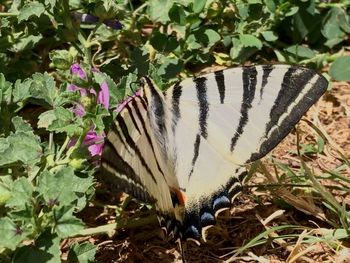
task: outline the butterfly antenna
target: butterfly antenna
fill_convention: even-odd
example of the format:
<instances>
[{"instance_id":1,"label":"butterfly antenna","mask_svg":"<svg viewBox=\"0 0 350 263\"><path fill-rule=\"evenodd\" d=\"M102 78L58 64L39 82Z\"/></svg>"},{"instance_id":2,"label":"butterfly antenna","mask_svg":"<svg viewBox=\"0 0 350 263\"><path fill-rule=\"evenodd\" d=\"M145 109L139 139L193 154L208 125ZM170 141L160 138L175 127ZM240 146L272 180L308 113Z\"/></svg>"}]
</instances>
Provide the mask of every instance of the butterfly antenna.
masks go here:
<instances>
[{"instance_id":1,"label":"butterfly antenna","mask_svg":"<svg viewBox=\"0 0 350 263\"><path fill-rule=\"evenodd\" d=\"M129 84L130 89L133 93L134 94L138 91L133 89L133 84L137 84L137 88L138 87L142 84L140 81L134 81Z\"/></svg>"},{"instance_id":2,"label":"butterfly antenna","mask_svg":"<svg viewBox=\"0 0 350 263\"><path fill-rule=\"evenodd\" d=\"M182 238L178 238L176 241L176 243L177 243L181 254L182 262L185 263L186 263L185 254L184 252L186 247L186 241L183 243L181 239Z\"/></svg>"}]
</instances>

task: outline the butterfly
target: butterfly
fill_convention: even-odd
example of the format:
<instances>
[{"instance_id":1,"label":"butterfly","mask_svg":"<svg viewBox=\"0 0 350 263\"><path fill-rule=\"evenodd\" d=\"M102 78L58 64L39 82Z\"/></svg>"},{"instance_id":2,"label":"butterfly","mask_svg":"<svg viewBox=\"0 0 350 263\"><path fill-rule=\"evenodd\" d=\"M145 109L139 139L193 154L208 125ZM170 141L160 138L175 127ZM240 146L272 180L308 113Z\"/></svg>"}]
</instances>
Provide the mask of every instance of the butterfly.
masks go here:
<instances>
[{"instance_id":1,"label":"butterfly","mask_svg":"<svg viewBox=\"0 0 350 263\"><path fill-rule=\"evenodd\" d=\"M142 77L140 90L120 105L114 124L106 139L101 161L101 176L113 189L123 191L145 202L154 203L161 216L161 225L174 237L179 237L183 240L191 239L197 242L205 239L205 230L215 224L218 213L230 207L232 202L241 191L247 172L245 166L263 157L275 147L293 128L307 110L318 100L328 87L328 82L323 76L310 69L288 65L262 65L256 66L232 68L180 81L164 92L160 90L150 78Z\"/></svg>"}]
</instances>

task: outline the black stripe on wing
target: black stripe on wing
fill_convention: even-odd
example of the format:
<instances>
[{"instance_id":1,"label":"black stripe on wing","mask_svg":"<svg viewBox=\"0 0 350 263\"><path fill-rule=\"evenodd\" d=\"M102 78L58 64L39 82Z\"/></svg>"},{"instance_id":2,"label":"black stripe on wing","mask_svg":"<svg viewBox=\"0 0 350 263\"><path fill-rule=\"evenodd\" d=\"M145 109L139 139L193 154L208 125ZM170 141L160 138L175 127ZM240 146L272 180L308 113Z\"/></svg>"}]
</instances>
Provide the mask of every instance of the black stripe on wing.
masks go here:
<instances>
[{"instance_id":1,"label":"black stripe on wing","mask_svg":"<svg viewBox=\"0 0 350 263\"><path fill-rule=\"evenodd\" d=\"M235 130L235 134L232 139L231 142L231 146L230 148L231 152L233 151L237 142L239 138L243 132L244 128L248 121L248 112L252 105L251 105L255 95L255 93L257 82L257 71L255 67L245 67L247 68L243 68L243 72L242 76L243 80L243 96L242 100L240 114L241 112L241 117L238 126Z\"/></svg>"},{"instance_id":2,"label":"black stripe on wing","mask_svg":"<svg viewBox=\"0 0 350 263\"><path fill-rule=\"evenodd\" d=\"M270 112L270 121L266 126L265 138L258 152L251 155L250 159L246 162L251 162L261 158L273 149L284 138L285 138L306 112L322 95L327 90L328 82L323 76L314 71L309 69L292 66L286 73L284 77L281 89ZM311 85L310 80L318 78L306 94L304 94L300 100L296 101L299 95L302 94L307 85ZM292 109L288 112L288 107L292 105ZM285 119L281 119L283 115ZM280 122L280 125L276 125Z\"/></svg>"},{"instance_id":3,"label":"black stripe on wing","mask_svg":"<svg viewBox=\"0 0 350 263\"><path fill-rule=\"evenodd\" d=\"M194 81L196 85L198 102L199 110L199 118L200 134L206 139L208 135L207 130L207 122L209 111L209 105L207 97L207 87L206 83L207 79L204 77L198 77L200 78L195 78Z\"/></svg>"},{"instance_id":4,"label":"black stripe on wing","mask_svg":"<svg viewBox=\"0 0 350 263\"><path fill-rule=\"evenodd\" d=\"M139 148L133 140L130 135L126 124L120 114L118 116L117 114L116 121L117 121L125 139L128 144L135 152L142 165L150 175L153 181L157 184L156 178L146 162L143 155L142 154L139 149Z\"/></svg>"},{"instance_id":5,"label":"black stripe on wing","mask_svg":"<svg viewBox=\"0 0 350 263\"><path fill-rule=\"evenodd\" d=\"M163 100L151 81L148 77L144 77L145 81L146 81L150 91L152 100L149 104L154 115L157 126L157 128L160 134L163 138L164 142L166 141L165 139L166 131L165 120L164 116L165 112L163 102Z\"/></svg>"},{"instance_id":6,"label":"black stripe on wing","mask_svg":"<svg viewBox=\"0 0 350 263\"><path fill-rule=\"evenodd\" d=\"M274 69L273 65L263 65L262 67L263 71L262 82L260 92L260 99L259 103L261 102L264 91L264 89L267 83L268 83L268 79L270 75L270 74L273 70Z\"/></svg>"},{"instance_id":7,"label":"black stripe on wing","mask_svg":"<svg viewBox=\"0 0 350 263\"><path fill-rule=\"evenodd\" d=\"M147 130L145 121L137 104L136 100L132 100L132 105L135 110L137 116L141 123L142 128L150 147L151 147L152 153L156 162L157 168L159 172L163 175L163 177L165 176L163 171L160 166L156 155L154 146L152 142L151 138L149 134L149 131ZM144 103L144 102L141 97L140 100L139 100L145 111L147 111L147 107Z\"/></svg>"},{"instance_id":8,"label":"black stripe on wing","mask_svg":"<svg viewBox=\"0 0 350 263\"><path fill-rule=\"evenodd\" d=\"M214 72L219 94L220 96L220 103L223 104L224 104L225 96L225 79L224 74L222 70Z\"/></svg>"},{"instance_id":9,"label":"black stripe on wing","mask_svg":"<svg viewBox=\"0 0 350 263\"><path fill-rule=\"evenodd\" d=\"M109 188L114 190L118 189L124 191L129 194L143 201L148 202L155 202L154 198L150 196L140 179L140 175L138 175L131 165L124 160L118 152L110 141L106 140L104 147L104 151L101 160L102 161L101 170L99 175ZM117 174L123 175L127 178L123 178Z\"/></svg>"},{"instance_id":10,"label":"black stripe on wing","mask_svg":"<svg viewBox=\"0 0 350 263\"><path fill-rule=\"evenodd\" d=\"M175 132L175 128L180 117L181 117L181 113L179 103L182 93L182 86L179 84L181 83L176 83L172 91L172 112L173 116L172 123L172 130L174 134Z\"/></svg>"},{"instance_id":11,"label":"black stripe on wing","mask_svg":"<svg viewBox=\"0 0 350 263\"><path fill-rule=\"evenodd\" d=\"M209 104L207 98L207 88L206 83L207 79L203 77L199 77L201 78L195 78L194 81L196 85L199 110L199 115L198 117L200 130L196 137L196 139L194 143L194 147L192 162L192 166L189 174L188 176L189 180L193 172L195 165L199 155L199 151L201 139L201 135L202 136L206 139L208 135L207 130L207 122L209 111Z\"/></svg>"}]
</instances>

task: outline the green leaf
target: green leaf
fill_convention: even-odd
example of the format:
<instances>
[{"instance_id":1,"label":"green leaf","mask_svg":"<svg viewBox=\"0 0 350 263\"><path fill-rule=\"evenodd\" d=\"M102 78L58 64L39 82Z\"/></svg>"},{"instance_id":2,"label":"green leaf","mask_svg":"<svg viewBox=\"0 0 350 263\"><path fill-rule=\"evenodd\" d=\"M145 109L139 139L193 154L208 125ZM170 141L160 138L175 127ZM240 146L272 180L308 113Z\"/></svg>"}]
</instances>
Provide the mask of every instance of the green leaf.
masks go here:
<instances>
[{"instance_id":1,"label":"green leaf","mask_svg":"<svg viewBox=\"0 0 350 263\"><path fill-rule=\"evenodd\" d=\"M30 35L19 38L15 44L11 46L11 51L16 52L18 52L33 49L36 45L36 44L44 37L40 34L36 35Z\"/></svg>"},{"instance_id":2,"label":"green leaf","mask_svg":"<svg viewBox=\"0 0 350 263\"><path fill-rule=\"evenodd\" d=\"M39 115L38 128L45 128L49 131L60 133L64 132L68 134L68 136L72 136L75 134L79 134L82 130L81 125L80 127L81 122L81 118L75 118L76 121L73 121L74 117L73 112L68 109L62 107L58 107L54 109L47 111Z\"/></svg>"},{"instance_id":3,"label":"green leaf","mask_svg":"<svg viewBox=\"0 0 350 263\"><path fill-rule=\"evenodd\" d=\"M309 48L304 46L298 45L294 45L285 49L285 51L289 52L289 53L302 58L311 58L315 56L315 52Z\"/></svg>"},{"instance_id":4,"label":"green leaf","mask_svg":"<svg viewBox=\"0 0 350 263\"><path fill-rule=\"evenodd\" d=\"M149 67L149 52L145 47L141 47L139 48L134 48L134 49L131 54L132 66L138 70L138 74L141 75L145 75L148 73Z\"/></svg>"},{"instance_id":5,"label":"green leaf","mask_svg":"<svg viewBox=\"0 0 350 263\"><path fill-rule=\"evenodd\" d=\"M78 243L74 244L73 245L69 251L68 256L68 263L90 263L94 262L95 256L98 247L88 242L84 242L86 243L76 244Z\"/></svg>"},{"instance_id":6,"label":"green leaf","mask_svg":"<svg viewBox=\"0 0 350 263\"><path fill-rule=\"evenodd\" d=\"M178 47L179 44L175 36L169 36L160 32L158 31L160 30L153 30L152 35L150 39L150 43L153 47L155 49L160 52L170 52L174 50Z\"/></svg>"},{"instance_id":7,"label":"green leaf","mask_svg":"<svg viewBox=\"0 0 350 263\"><path fill-rule=\"evenodd\" d=\"M42 154L42 150L40 144L39 138L31 132L18 131L14 134L12 134L6 138L0 138L0 166L13 164L19 161L26 165L33 164L37 163L39 161Z\"/></svg>"},{"instance_id":8,"label":"green leaf","mask_svg":"<svg viewBox=\"0 0 350 263\"><path fill-rule=\"evenodd\" d=\"M57 205L64 206L73 204L74 202L76 203L79 198L84 197L85 192L93 185L93 177L88 176L84 175L79 175L74 174L74 169L69 166L61 169L54 174L46 170L41 173L38 178L38 184L37 191L41 194L48 205Z\"/></svg>"},{"instance_id":9,"label":"green leaf","mask_svg":"<svg viewBox=\"0 0 350 263\"><path fill-rule=\"evenodd\" d=\"M256 37L252 35L247 34L243 34L239 36L241 44L245 47L256 47L257 49L261 49L262 47L262 42Z\"/></svg>"},{"instance_id":10,"label":"green leaf","mask_svg":"<svg viewBox=\"0 0 350 263\"><path fill-rule=\"evenodd\" d=\"M45 232L36 240L34 245L24 246L18 249L15 254L13 259L13 263L61 263L60 254L61 254L60 247L60 238L56 234L52 234L47 232Z\"/></svg>"},{"instance_id":11,"label":"green leaf","mask_svg":"<svg viewBox=\"0 0 350 263\"><path fill-rule=\"evenodd\" d=\"M69 51L67 50L55 50L51 52L50 52L49 56L52 62L53 66L57 68L57 69L61 69L65 70L69 69L73 62L73 57Z\"/></svg>"},{"instance_id":12,"label":"green leaf","mask_svg":"<svg viewBox=\"0 0 350 263\"><path fill-rule=\"evenodd\" d=\"M12 83L7 81L2 73L0 73L0 111L1 109L2 102L8 104L11 102L12 92Z\"/></svg>"},{"instance_id":13,"label":"green leaf","mask_svg":"<svg viewBox=\"0 0 350 263\"><path fill-rule=\"evenodd\" d=\"M31 2L24 5L22 9L20 9L20 12L18 16L18 22L27 21L29 18L34 17L40 17L45 11L45 7L44 5L40 3L35 1L36 2Z\"/></svg>"},{"instance_id":14,"label":"green leaf","mask_svg":"<svg viewBox=\"0 0 350 263\"><path fill-rule=\"evenodd\" d=\"M298 6L294 6L290 8L290 9L285 15L285 16L289 17L287 16L292 16L298 12L299 8Z\"/></svg>"},{"instance_id":15,"label":"green leaf","mask_svg":"<svg viewBox=\"0 0 350 263\"><path fill-rule=\"evenodd\" d=\"M74 207L68 207L54 207L53 211L55 220L55 230L59 237L64 238L70 237L73 236L78 233L78 231L82 230L84 227L84 225L82 221L74 216L73 214L74 210Z\"/></svg>"},{"instance_id":16,"label":"green leaf","mask_svg":"<svg viewBox=\"0 0 350 263\"><path fill-rule=\"evenodd\" d=\"M162 60L157 72L161 77L165 79L169 79L174 78L180 73L183 66L182 61L181 61L177 58L172 58L164 57Z\"/></svg>"},{"instance_id":17,"label":"green leaf","mask_svg":"<svg viewBox=\"0 0 350 263\"><path fill-rule=\"evenodd\" d=\"M19 227L12 220L7 217L3 217L1 218L0 219L0 237L1 235L0 242L0 248L2 247L7 248L13 250L24 240L26 239L26 237Z\"/></svg>"},{"instance_id":18,"label":"green leaf","mask_svg":"<svg viewBox=\"0 0 350 263\"><path fill-rule=\"evenodd\" d=\"M56 85L55 81L52 76L45 72L46 73L34 73L32 77L33 81L31 84L29 91L32 97L38 100L43 100L47 103L52 106L56 95ZM42 105L42 102L38 104Z\"/></svg>"},{"instance_id":19,"label":"green leaf","mask_svg":"<svg viewBox=\"0 0 350 263\"><path fill-rule=\"evenodd\" d=\"M340 9L340 11L338 15L339 27L340 25L341 29L347 33L350 33L350 15L346 13L344 9Z\"/></svg>"},{"instance_id":20,"label":"green leaf","mask_svg":"<svg viewBox=\"0 0 350 263\"><path fill-rule=\"evenodd\" d=\"M193 12L199 14L204 8L206 4L207 0L193 0L192 3L192 8Z\"/></svg>"},{"instance_id":21,"label":"green leaf","mask_svg":"<svg viewBox=\"0 0 350 263\"><path fill-rule=\"evenodd\" d=\"M215 31L211 29L206 29L204 33L205 35L208 39L207 42L208 40L207 46L210 47L214 46L215 44L221 40L221 36Z\"/></svg>"},{"instance_id":22,"label":"green leaf","mask_svg":"<svg viewBox=\"0 0 350 263\"><path fill-rule=\"evenodd\" d=\"M261 33L265 40L271 42L275 41L279 38L278 37L275 33L276 32L270 31L265 31Z\"/></svg>"},{"instance_id":23,"label":"green leaf","mask_svg":"<svg viewBox=\"0 0 350 263\"><path fill-rule=\"evenodd\" d=\"M186 25L186 14L184 9L183 6L182 6L175 4L174 4L169 11L169 14L168 14L171 21L180 25Z\"/></svg>"},{"instance_id":24,"label":"green leaf","mask_svg":"<svg viewBox=\"0 0 350 263\"><path fill-rule=\"evenodd\" d=\"M330 74L332 77L333 78L338 81L350 81L350 56L343 56L345 57L340 57L335 60L332 64L330 68Z\"/></svg>"},{"instance_id":25,"label":"green leaf","mask_svg":"<svg viewBox=\"0 0 350 263\"><path fill-rule=\"evenodd\" d=\"M276 5L274 0L264 0L264 2L266 6L269 11L269 12L274 13L276 9Z\"/></svg>"},{"instance_id":26,"label":"green leaf","mask_svg":"<svg viewBox=\"0 0 350 263\"><path fill-rule=\"evenodd\" d=\"M322 30L321 31L324 37L325 37L329 40L324 44L327 46L331 48L337 44L343 41L345 34L340 27L338 20L338 15L342 14L341 13L340 9L336 7L333 7L328 13L324 20L324 25Z\"/></svg>"},{"instance_id":27,"label":"green leaf","mask_svg":"<svg viewBox=\"0 0 350 263\"><path fill-rule=\"evenodd\" d=\"M201 44L198 43L198 40L197 40L195 35L194 34L190 34L186 40L186 43L189 50L196 50L202 48Z\"/></svg>"},{"instance_id":28,"label":"green leaf","mask_svg":"<svg viewBox=\"0 0 350 263\"><path fill-rule=\"evenodd\" d=\"M17 210L24 210L28 207L25 206L30 206L31 201L34 189L33 185L29 182L27 178L23 177L21 177L15 181L11 187L11 198L8 200L7 205L9 207L14 208Z\"/></svg>"},{"instance_id":29,"label":"green leaf","mask_svg":"<svg viewBox=\"0 0 350 263\"><path fill-rule=\"evenodd\" d=\"M7 185L4 181L3 183L1 176L0 179L0 206L4 205L11 197L10 185Z\"/></svg>"},{"instance_id":30,"label":"green leaf","mask_svg":"<svg viewBox=\"0 0 350 263\"><path fill-rule=\"evenodd\" d=\"M149 0L148 3L148 12L150 16L151 20L165 24L170 21L169 14L168 16L169 11L174 4L174 1L166 0Z\"/></svg>"},{"instance_id":31,"label":"green leaf","mask_svg":"<svg viewBox=\"0 0 350 263\"><path fill-rule=\"evenodd\" d=\"M18 132L22 131L23 132L33 132L33 130L30 124L23 120L23 118L18 116L16 116L12 118L12 122L14 126L15 131Z\"/></svg>"},{"instance_id":32,"label":"green leaf","mask_svg":"<svg viewBox=\"0 0 350 263\"><path fill-rule=\"evenodd\" d=\"M52 106L57 92L56 89L56 84L52 76L45 72L46 73L37 73L33 74L32 78L28 78L22 82L18 80L15 84L14 93L13 91L14 101L23 104L25 100L29 99L32 103L44 106Z\"/></svg>"}]
</instances>

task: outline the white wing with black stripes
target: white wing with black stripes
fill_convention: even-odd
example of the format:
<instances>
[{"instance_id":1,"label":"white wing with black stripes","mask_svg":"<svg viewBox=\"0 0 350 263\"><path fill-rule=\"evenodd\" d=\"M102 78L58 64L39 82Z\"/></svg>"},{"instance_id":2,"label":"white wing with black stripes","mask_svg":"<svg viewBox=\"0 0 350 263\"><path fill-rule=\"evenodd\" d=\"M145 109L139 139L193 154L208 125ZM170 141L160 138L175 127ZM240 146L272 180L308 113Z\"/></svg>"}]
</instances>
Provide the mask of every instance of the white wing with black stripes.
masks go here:
<instances>
[{"instance_id":1,"label":"white wing with black stripes","mask_svg":"<svg viewBox=\"0 0 350 263\"><path fill-rule=\"evenodd\" d=\"M118 115L114 129L109 133L102 159L103 176L120 189L146 201L154 201L159 210L173 220L167 225L168 229L175 228L183 238L198 240L203 236L203 230L214 224L217 213L229 207L232 200L240 191L246 173L244 165L262 157L274 148L290 131L303 115L319 98L326 90L328 83L323 77L312 70L295 66L281 65L265 65L252 67L234 68L209 74L196 78L183 80L163 93L154 84L150 79L144 77L144 84L139 95L130 100Z\"/></svg>"}]
</instances>

